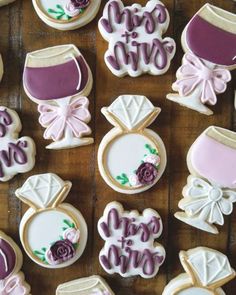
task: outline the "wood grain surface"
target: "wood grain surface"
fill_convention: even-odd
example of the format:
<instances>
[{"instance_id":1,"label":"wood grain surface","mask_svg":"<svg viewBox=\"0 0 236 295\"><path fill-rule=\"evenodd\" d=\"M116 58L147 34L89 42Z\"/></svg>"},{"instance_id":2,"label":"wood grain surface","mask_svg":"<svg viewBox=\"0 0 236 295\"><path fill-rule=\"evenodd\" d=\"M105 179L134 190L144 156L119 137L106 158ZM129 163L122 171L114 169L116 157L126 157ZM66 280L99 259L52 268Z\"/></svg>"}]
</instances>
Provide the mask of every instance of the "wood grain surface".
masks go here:
<instances>
[{"instance_id":1,"label":"wood grain surface","mask_svg":"<svg viewBox=\"0 0 236 295\"><path fill-rule=\"evenodd\" d=\"M177 210L177 204L181 197L182 188L186 183L188 172L186 164L186 154L191 144L200 133L210 125L217 125L236 130L236 119L234 107L234 89L232 81L224 94L218 96L218 104L213 108L215 115L208 117L197 113L166 100L165 95L170 92L172 83L175 79L176 70L180 65L183 54L180 42L181 33L187 22L200 7L208 1L204 0L163 0L171 14L171 23L166 35L174 38L177 43L177 52L169 71L163 76L153 76L145 75L138 78L118 78L112 75L104 63L104 53L107 47L97 28L97 22L102 13L102 9L106 1L102 0L102 6L96 19L83 28L70 32L60 32L45 25L37 16L30 0L17 0L13 4L0 9L0 50L4 59L5 73L0 88L0 104L17 110L22 120L23 130L21 134L33 137L37 145L37 160L35 168L29 173L17 176L9 182L0 184L0 228L13 237L20 246L18 229L22 214L27 208L15 197L14 192L30 175L48 172L55 172L65 180L72 180L73 186L67 200L81 211L87 222L89 229L89 240L83 256L72 266L61 270L47 270L36 265L24 253L24 263L23 270L32 288L32 295L54 295L57 285L66 281L99 273L105 278L117 295L160 295L168 281L183 271L178 258L178 252L182 249L188 249L201 245L216 248L229 256L232 266L236 269L236 209L230 217L225 217L225 225L221 227L219 235L212 235L195 229L176 220L173 215ZM44 149L48 142L43 139L43 131L38 122L38 115L35 104L28 99L22 87L22 74L26 52L66 43L73 43L81 50L91 68L94 79L93 89L89 97L92 117L91 126L95 140L95 145L70 150L52 151ZM100 111L102 106L108 106L119 94L144 94L157 106L162 107L162 112L151 127L163 138L168 154L168 166L160 181L149 191L136 195L128 196L117 193L108 187L102 179L97 168L97 149L102 138L112 127L102 115ZM106 204L114 200L122 202L126 209L137 209L141 211L145 208L151 207L157 210L163 218L164 232L159 240L166 248L167 258L159 273L155 278L148 280L137 277L124 279L117 275L109 276L102 270L98 260L98 254L103 244L97 232L97 222ZM208 2L233 12L236 10L236 3L231 0L213 0ZM224 287L227 295L236 295L236 279ZM135 1L124 0L124 4L131 4ZM135 0L141 4L145 4L146 0Z\"/></svg>"}]
</instances>

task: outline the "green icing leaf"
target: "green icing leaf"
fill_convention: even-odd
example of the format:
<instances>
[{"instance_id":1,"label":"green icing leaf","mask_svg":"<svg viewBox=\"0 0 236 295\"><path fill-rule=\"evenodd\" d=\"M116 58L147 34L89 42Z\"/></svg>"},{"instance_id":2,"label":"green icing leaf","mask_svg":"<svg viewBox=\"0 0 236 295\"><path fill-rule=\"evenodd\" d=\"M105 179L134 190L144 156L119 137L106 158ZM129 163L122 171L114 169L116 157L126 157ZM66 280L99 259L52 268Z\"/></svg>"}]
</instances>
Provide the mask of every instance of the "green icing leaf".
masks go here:
<instances>
[{"instance_id":1,"label":"green icing leaf","mask_svg":"<svg viewBox=\"0 0 236 295\"><path fill-rule=\"evenodd\" d=\"M153 147L149 144L145 144L145 148L149 150L148 151L152 154L158 155L158 153L156 149L155 148L151 148Z\"/></svg>"},{"instance_id":2,"label":"green icing leaf","mask_svg":"<svg viewBox=\"0 0 236 295\"><path fill-rule=\"evenodd\" d=\"M126 174L124 173L120 174L122 175L116 177L116 179L123 185L127 185L125 184L129 183L129 180Z\"/></svg>"}]
</instances>

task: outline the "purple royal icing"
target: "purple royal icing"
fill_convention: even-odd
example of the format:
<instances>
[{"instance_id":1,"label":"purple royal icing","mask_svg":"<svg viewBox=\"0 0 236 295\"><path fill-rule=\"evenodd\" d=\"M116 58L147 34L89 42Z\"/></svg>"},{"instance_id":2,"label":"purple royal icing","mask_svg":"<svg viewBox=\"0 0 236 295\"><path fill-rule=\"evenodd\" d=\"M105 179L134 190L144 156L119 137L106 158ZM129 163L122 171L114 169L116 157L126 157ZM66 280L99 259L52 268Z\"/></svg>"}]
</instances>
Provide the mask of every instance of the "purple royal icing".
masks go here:
<instances>
[{"instance_id":1,"label":"purple royal icing","mask_svg":"<svg viewBox=\"0 0 236 295\"><path fill-rule=\"evenodd\" d=\"M188 46L193 53L199 57L207 60L218 65L232 66L236 64L236 31L235 34L223 30L219 28L208 22L201 17L197 15L190 21L187 27L186 36L186 41Z\"/></svg>"},{"instance_id":2,"label":"purple royal icing","mask_svg":"<svg viewBox=\"0 0 236 295\"><path fill-rule=\"evenodd\" d=\"M6 278L11 274L15 267L16 263L16 255L11 245L6 241L2 239L0 239L0 280L2 280Z\"/></svg>"},{"instance_id":3,"label":"purple royal icing","mask_svg":"<svg viewBox=\"0 0 236 295\"><path fill-rule=\"evenodd\" d=\"M54 66L33 68L34 67L26 67L24 71L24 77L23 75L24 84L27 90L32 97L41 100L57 99L66 97L74 95L80 92L84 89L87 84L88 80L88 68L84 58L81 56L77 58L77 59L82 77L80 89L77 90L78 83L80 78L77 66L74 60L71 60L65 63L58 65Z\"/></svg>"}]
</instances>

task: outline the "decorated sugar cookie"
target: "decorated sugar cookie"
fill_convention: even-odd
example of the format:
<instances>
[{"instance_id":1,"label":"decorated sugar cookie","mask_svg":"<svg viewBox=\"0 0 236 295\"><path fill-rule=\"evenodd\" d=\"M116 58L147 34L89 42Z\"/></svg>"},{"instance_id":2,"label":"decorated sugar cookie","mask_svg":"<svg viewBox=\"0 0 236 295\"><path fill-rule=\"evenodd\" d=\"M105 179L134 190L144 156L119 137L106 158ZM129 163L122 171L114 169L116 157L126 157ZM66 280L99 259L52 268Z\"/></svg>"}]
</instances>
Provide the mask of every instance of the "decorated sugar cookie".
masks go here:
<instances>
[{"instance_id":1,"label":"decorated sugar cookie","mask_svg":"<svg viewBox=\"0 0 236 295\"><path fill-rule=\"evenodd\" d=\"M102 0L33 0L33 4L36 11L41 20L49 26L59 30L73 30L84 26L93 20L97 14Z\"/></svg>"},{"instance_id":2,"label":"decorated sugar cookie","mask_svg":"<svg viewBox=\"0 0 236 295\"><path fill-rule=\"evenodd\" d=\"M91 133L91 129L87 125L91 118L90 113L88 109L89 103L87 96L91 91L93 80L90 69L84 58L78 49L73 45L62 45L44 49L27 54L23 78L24 88L29 98L38 104L38 110L40 114L39 121L42 126L46 129L44 133L44 138L54 142L47 146L48 149L63 149L86 145L93 143L93 138L85 137Z\"/></svg>"},{"instance_id":3,"label":"decorated sugar cookie","mask_svg":"<svg viewBox=\"0 0 236 295\"><path fill-rule=\"evenodd\" d=\"M113 291L110 288L105 281L99 276L90 276L92 277L82 278L69 282L59 285L56 291L56 295L114 295Z\"/></svg>"},{"instance_id":4,"label":"decorated sugar cookie","mask_svg":"<svg viewBox=\"0 0 236 295\"><path fill-rule=\"evenodd\" d=\"M225 293L221 287L235 277L235 271L231 267L227 257L223 254L215 250L209 248L203 247L199 247L186 251L181 251L179 257L180 255L180 261L186 273L181 274L174 279L170 281L168 285L166 286L162 295L225 295Z\"/></svg>"},{"instance_id":5,"label":"decorated sugar cookie","mask_svg":"<svg viewBox=\"0 0 236 295\"><path fill-rule=\"evenodd\" d=\"M133 77L137 77L144 73L148 73L154 75L159 75L163 74L169 69L170 63L175 54L176 46L174 40L168 37L163 38L162 35L166 32L169 25L169 14L163 3L158 0L149 0L144 7L136 3L131 6L125 6L121 0L110 0L105 6L102 17L99 21L99 29L103 37L109 44L108 49L105 54L105 60L106 64L113 74L119 77L129 75Z\"/></svg>"},{"instance_id":6,"label":"decorated sugar cookie","mask_svg":"<svg viewBox=\"0 0 236 295\"><path fill-rule=\"evenodd\" d=\"M0 181L7 181L14 177L17 173L24 173L29 171L34 168L35 160L35 155L36 153L34 141L29 137L23 137L19 138L19 134L22 127L21 122L18 115L15 111L3 106L0 106Z\"/></svg>"},{"instance_id":7,"label":"decorated sugar cookie","mask_svg":"<svg viewBox=\"0 0 236 295\"><path fill-rule=\"evenodd\" d=\"M6 5L15 1L16 0L0 0L0 7Z\"/></svg>"},{"instance_id":8,"label":"decorated sugar cookie","mask_svg":"<svg viewBox=\"0 0 236 295\"><path fill-rule=\"evenodd\" d=\"M24 274L19 270L21 269L23 260L21 250L13 240L0 230L0 295L10 294L25 295L30 295L30 287L25 281Z\"/></svg>"},{"instance_id":9,"label":"decorated sugar cookie","mask_svg":"<svg viewBox=\"0 0 236 295\"><path fill-rule=\"evenodd\" d=\"M105 243L99 255L99 261L104 270L110 274L118 273L123 277L129 277L139 275L144 278L153 278L158 272L165 259L165 250L162 245L161 245L155 241L161 234L163 229L162 221L160 216L154 209L145 209L141 215L136 211L124 211L123 206L117 202L112 202L107 205L102 216L98 222L98 230L101 237Z\"/></svg>"},{"instance_id":10,"label":"decorated sugar cookie","mask_svg":"<svg viewBox=\"0 0 236 295\"><path fill-rule=\"evenodd\" d=\"M146 190L153 186L161 177L166 167L166 152L164 144L160 137L154 131L145 128L152 123L160 113L161 109L153 106L151 102L144 96L128 95L119 96L109 107L102 108L102 112L108 120L114 127L110 132L105 135L99 147L98 154L98 162L101 175L108 185L115 190L121 193L132 194L141 192Z\"/></svg>"},{"instance_id":11,"label":"decorated sugar cookie","mask_svg":"<svg viewBox=\"0 0 236 295\"><path fill-rule=\"evenodd\" d=\"M85 248L87 241L87 225L82 215L76 208L69 204L63 202L71 188L71 182L63 180L53 173L32 176L25 182L23 186L16 191L16 196L23 202L27 204L31 207L25 214L22 219L20 225L20 238L23 246L27 254L33 261L42 266L48 268L60 268L68 266L74 263L82 254Z\"/></svg>"},{"instance_id":12,"label":"decorated sugar cookie","mask_svg":"<svg viewBox=\"0 0 236 295\"><path fill-rule=\"evenodd\" d=\"M185 211L176 213L175 217L188 224L202 230L217 234L218 230L215 225L224 225L224 215L230 215L233 210L233 205L236 201L236 133L232 131L219 127L211 126L202 133L193 144L188 152L187 161L188 167L191 174L188 178L187 184L183 190L183 198L179 203L179 208Z\"/></svg>"},{"instance_id":13,"label":"decorated sugar cookie","mask_svg":"<svg viewBox=\"0 0 236 295\"><path fill-rule=\"evenodd\" d=\"M230 71L236 68L236 15L217 7L207 3L195 14L185 28L182 35L182 45L186 53L183 58L182 65L177 72L177 80L172 86L173 90L179 94L168 94L167 98L182 105L206 115L210 115L214 113L204 104L213 105L217 104L217 94L224 93L227 87L227 83L231 80L231 76Z\"/></svg>"}]
</instances>

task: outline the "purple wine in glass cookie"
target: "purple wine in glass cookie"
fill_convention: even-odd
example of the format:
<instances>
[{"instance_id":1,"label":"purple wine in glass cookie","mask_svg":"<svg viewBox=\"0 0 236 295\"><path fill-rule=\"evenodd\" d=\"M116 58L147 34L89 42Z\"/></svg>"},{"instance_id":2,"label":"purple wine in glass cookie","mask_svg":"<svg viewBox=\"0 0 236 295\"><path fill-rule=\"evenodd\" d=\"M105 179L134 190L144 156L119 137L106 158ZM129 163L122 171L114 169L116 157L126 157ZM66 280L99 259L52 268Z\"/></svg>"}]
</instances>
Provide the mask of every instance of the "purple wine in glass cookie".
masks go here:
<instances>
[{"instance_id":1,"label":"purple wine in glass cookie","mask_svg":"<svg viewBox=\"0 0 236 295\"><path fill-rule=\"evenodd\" d=\"M0 295L12 294L21 295L30 295L30 287L25 281L24 274L19 270L21 269L23 260L21 250L17 245L11 238L1 231L0 232Z\"/></svg>"},{"instance_id":2,"label":"purple wine in glass cookie","mask_svg":"<svg viewBox=\"0 0 236 295\"><path fill-rule=\"evenodd\" d=\"M20 132L22 128L21 122L18 115L15 111L3 106L0 106L0 181L4 182L9 180L19 173L25 173L33 169L35 164L35 160L36 150L34 141L29 137L23 136L25 137L18 138Z\"/></svg>"},{"instance_id":3,"label":"purple wine in glass cookie","mask_svg":"<svg viewBox=\"0 0 236 295\"><path fill-rule=\"evenodd\" d=\"M176 73L177 79L172 85L172 89L179 93L172 93L167 95L167 99L206 115L214 114L212 110L205 106L206 104L211 106L217 104L217 94L224 93L227 87L227 83L231 80L230 70L236 69L236 15L220 8L207 3L194 15L185 28L182 34L182 45L185 52L181 66Z\"/></svg>"},{"instance_id":4,"label":"purple wine in glass cookie","mask_svg":"<svg viewBox=\"0 0 236 295\"><path fill-rule=\"evenodd\" d=\"M92 144L94 140L90 137L85 137L91 134L91 130L88 124L91 119L90 113L88 109L89 105L89 101L87 97L91 91L93 82L92 74L88 65L81 53L74 45L68 44L48 48L29 53L26 58L23 79L24 88L26 93L31 100L38 104L38 110L40 114L39 122L45 129L44 138L54 142L47 146L48 149L65 149Z\"/></svg>"},{"instance_id":5,"label":"purple wine in glass cookie","mask_svg":"<svg viewBox=\"0 0 236 295\"><path fill-rule=\"evenodd\" d=\"M35 262L41 266L48 268L61 268L66 267L76 262L83 253L87 242L87 225L81 213L76 208L69 204L63 202L67 196L71 188L71 182L63 180L55 174L48 173L46 174L37 175L29 177L21 188L17 189L16 196L23 202L30 206L22 218L20 225L20 236L21 242L28 256Z\"/></svg>"},{"instance_id":6,"label":"purple wine in glass cookie","mask_svg":"<svg viewBox=\"0 0 236 295\"><path fill-rule=\"evenodd\" d=\"M146 97L138 95L121 95L108 107L102 108L102 112L107 119L114 127L111 131L106 134L100 144L98 151L98 162L100 174L108 185L113 189L121 193L132 194L139 193L149 189L159 180L164 172L166 165L166 152L164 144L162 140L157 133L147 128L156 118L160 114L161 109L154 106Z\"/></svg>"},{"instance_id":7,"label":"purple wine in glass cookie","mask_svg":"<svg viewBox=\"0 0 236 295\"><path fill-rule=\"evenodd\" d=\"M111 274L118 273L123 277L140 276L144 278L153 278L158 272L165 259L165 248L154 240L161 236L163 228L161 217L155 210L149 208L144 210L141 215L137 210L129 211L125 211L122 205L117 202L111 202L106 207L102 216L98 222L98 231L105 244L100 252L99 257L100 264L107 273Z\"/></svg>"},{"instance_id":8,"label":"purple wine in glass cookie","mask_svg":"<svg viewBox=\"0 0 236 295\"><path fill-rule=\"evenodd\" d=\"M163 38L162 36L168 29L170 19L168 11L162 2L158 0L150 0L146 3L146 7L136 3L131 6L125 6L121 0L109 0L106 4L101 18L98 25L100 32L103 37L109 44L104 58L107 66L115 76L121 77L128 75L136 77L146 73L153 75L162 75L169 69L171 60L174 56L176 48L174 40L168 37Z\"/></svg>"}]
</instances>

